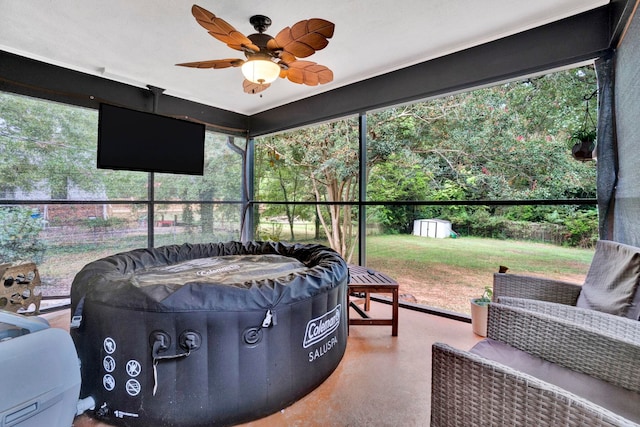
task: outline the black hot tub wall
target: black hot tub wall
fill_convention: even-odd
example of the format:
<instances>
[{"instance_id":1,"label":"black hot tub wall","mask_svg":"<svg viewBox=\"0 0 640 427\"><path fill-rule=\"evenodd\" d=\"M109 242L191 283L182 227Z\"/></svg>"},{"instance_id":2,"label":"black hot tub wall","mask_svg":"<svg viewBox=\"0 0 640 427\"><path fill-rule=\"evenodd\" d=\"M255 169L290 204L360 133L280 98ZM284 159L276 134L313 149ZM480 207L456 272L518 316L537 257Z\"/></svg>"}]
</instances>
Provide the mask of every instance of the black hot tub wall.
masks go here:
<instances>
[{"instance_id":1,"label":"black hot tub wall","mask_svg":"<svg viewBox=\"0 0 640 427\"><path fill-rule=\"evenodd\" d=\"M281 243L232 243L173 246L116 255L87 265L77 276L72 289L72 312L83 317L80 326L72 331L82 366L82 397L93 396L96 401L96 415L107 422L125 426L199 426L228 425L256 419L282 409L305 395L325 380L338 365L346 349L347 329L346 309L347 265L334 251L319 245L289 245ZM305 272L286 278L231 289L232 297L217 294L228 287L187 284L172 290L131 289L118 281L117 277L150 265L172 264L188 257L196 258L253 253L275 253L297 258L308 267ZM273 314L275 322L263 327L267 313Z\"/></svg>"}]
</instances>

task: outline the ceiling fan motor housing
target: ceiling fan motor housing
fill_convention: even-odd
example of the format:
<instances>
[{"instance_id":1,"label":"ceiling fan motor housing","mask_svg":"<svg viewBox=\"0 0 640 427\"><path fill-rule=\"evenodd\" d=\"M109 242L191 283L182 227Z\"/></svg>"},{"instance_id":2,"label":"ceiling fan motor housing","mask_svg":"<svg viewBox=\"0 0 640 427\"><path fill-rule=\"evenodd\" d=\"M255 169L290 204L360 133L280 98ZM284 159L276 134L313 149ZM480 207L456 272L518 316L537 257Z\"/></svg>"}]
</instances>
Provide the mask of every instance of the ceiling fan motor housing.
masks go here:
<instances>
[{"instance_id":1,"label":"ceiling fan motor housing","mask_svg":"<svg viewBox=\"0 0 640 427\"><path fill-rule=\"evenodd\" d=\"M254 15L249 20L254 29L260 33L262 33L266 31L272 23L271 19L269 17L262 15Z\"/></svg>"},{"instance_id":2,"label":"ceiling fan motor housing","mask_svg":"<svg viewBox=\"0 0 640 427\"><path fill-rule=\"evenodd\" d=\"M254 44L260 48L259 54L265 54L271 57L274 56L272 51L267 48L267 43L274 38L267 34L259 33L255 33L247 36L251 41ZM249 51L245 51L245 56L249 57L256 52Z\"/></svg>"}]
</instances>

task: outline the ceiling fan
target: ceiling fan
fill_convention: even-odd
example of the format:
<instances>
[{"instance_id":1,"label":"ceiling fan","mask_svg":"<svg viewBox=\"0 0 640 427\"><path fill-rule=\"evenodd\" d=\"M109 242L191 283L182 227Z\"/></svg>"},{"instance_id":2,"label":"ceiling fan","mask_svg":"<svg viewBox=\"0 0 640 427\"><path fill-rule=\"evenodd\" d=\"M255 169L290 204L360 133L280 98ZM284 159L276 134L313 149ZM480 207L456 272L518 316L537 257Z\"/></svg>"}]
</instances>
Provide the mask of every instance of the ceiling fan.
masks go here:
<instances>
[{"instance_id":1,"label":"ceiling fan","mask_svg":"<svg viewBox=\"0 0 640 427\"><path fill-rule=\"evenodd\" d=\"M333 81L333 72L326 66L297 58L305 58L328 45L328 39L332 37L335 25L328 21L317 18L301 21L280 31L275 38L264 33L271 24L271 19L262 15L255 15L250 18L250 22L257 32L246 37L225 21L200 6L193 5L192 13L198 23L208 31L210 35L226 44L231 48L243 52L246 59L232 58L175 64L181 66L199 68L209 68L218 69L232 67L241 67L244 77L243 88L246 93L255 94L261 92L270 86L278 77L285 78L294 83L312 86Z\"/></svg>"}]
</instances>

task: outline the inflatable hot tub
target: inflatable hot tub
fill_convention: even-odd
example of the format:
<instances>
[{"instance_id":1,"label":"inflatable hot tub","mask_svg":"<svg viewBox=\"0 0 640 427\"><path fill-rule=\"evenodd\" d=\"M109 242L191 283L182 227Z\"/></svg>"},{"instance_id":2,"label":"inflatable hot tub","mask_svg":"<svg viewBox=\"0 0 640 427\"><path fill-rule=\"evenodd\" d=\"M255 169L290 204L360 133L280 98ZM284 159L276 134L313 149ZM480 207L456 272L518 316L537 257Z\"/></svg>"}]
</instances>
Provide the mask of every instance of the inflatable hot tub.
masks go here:
<instances>
[{"instance_id":1,"label":"inflatable hot tub","mask_svg":"<svg viewBox=\"0 0 640 427\"><path fill-rule=\"evenodd\" d=\"M346 304L348 266L336 252L324 246L265 242L188 244L136 250L111 256L88 264L77 274L72 285L72 336L80 359L82 380L81 398L92 397L96 403L94 416L110 424L125 426L206 426L229 425L256 419L280 410L312 391L334 371L345 352L347 335Z\"/></svg>"}]
</instances>

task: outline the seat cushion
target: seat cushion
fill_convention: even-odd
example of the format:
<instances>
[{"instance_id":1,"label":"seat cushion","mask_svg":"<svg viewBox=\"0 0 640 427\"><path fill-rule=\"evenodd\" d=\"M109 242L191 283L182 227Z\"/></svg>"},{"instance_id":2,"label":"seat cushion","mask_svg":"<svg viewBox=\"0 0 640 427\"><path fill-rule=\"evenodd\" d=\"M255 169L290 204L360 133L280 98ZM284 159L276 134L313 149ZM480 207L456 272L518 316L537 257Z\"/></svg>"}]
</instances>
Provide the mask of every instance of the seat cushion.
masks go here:
<instances>
[{"instance_id":1,"label":"seat cushion","mask_svg":"<svg viewBox=\"0 0 640 427\"><path fill-rule=\"evenodd\" d=\"M635 247L611 241L601 240L597 242L595 254L576 304L577 306L617 315L629 317L637 320L640 316L640 298L636 298L636 291L640 282L640 248Z\"/></svg>"},{"instance_id":2,"label":"seat cushion","mask_svg":"<svg viewBox=\"0 0 640 427\"><path fill-rule=\"evenodd\" d=\"M628 419L636 423L640 423L640 394L590 376L547 361L510 346L502 342L487 338L477 343L470 352L510 367L524 373L528 374L548 383L559 387Z\"/></svg>"}]
</instances>

